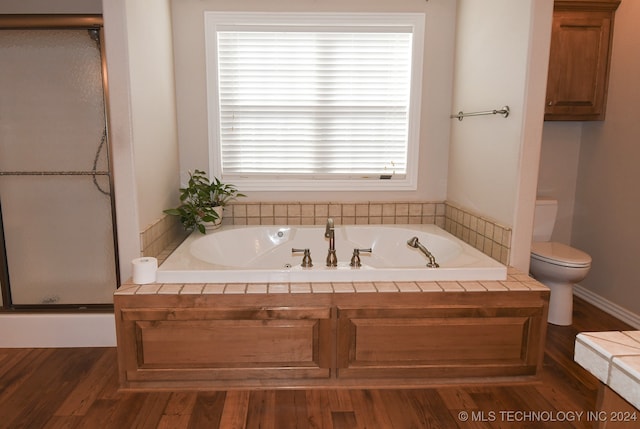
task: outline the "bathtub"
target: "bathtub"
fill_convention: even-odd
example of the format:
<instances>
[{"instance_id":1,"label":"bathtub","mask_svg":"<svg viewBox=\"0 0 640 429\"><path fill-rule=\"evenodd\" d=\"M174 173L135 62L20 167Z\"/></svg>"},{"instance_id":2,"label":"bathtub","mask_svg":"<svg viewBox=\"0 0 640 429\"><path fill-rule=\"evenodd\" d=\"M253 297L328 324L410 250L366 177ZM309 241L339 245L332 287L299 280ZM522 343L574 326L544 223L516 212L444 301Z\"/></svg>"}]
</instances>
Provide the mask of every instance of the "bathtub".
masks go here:
<instances>
[{"instance_id":1,"label":"bathtub","mask_svg":"<svg viewBox=\"0 0 640 429\"><path fill-rule=\"evenodd\" d=\"M286 282L356 282L379 281L441 281L506 280L507 267L434 225L348 225L335 227L335 245L338 262L338 267L326 267L326 261L329 245L324 226L224 226L205 235L196 232L190 235L158 268L157 283L263 283ZM426 268L428 258L417 249L409 246L406 242L414 236L433 254L439 268ZM361 268L350 267L353 250L371 248L371 253L360 252ZM303 253L292 253L293 248L310 250L313 267L302 267Z\"/></svg>"}]
</instances>

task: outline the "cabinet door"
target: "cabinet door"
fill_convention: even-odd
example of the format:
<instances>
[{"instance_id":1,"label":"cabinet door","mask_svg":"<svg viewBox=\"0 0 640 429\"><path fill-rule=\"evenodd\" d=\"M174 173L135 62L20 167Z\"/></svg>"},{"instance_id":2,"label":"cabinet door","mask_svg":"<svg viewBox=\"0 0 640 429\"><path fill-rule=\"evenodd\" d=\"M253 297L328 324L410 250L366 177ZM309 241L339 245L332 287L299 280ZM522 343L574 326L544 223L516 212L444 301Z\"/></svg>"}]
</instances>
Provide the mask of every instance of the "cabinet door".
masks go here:
<instances>
[{"instance_id":1,"label":"cabinet door","mask_svg":"<svg viewBox=\"0 0 640 429\"><path fill-rule=\"evenodd\" d=\"M408 384L420 378L435 382L439 380L474 377L508 377L534 375L541 350L543 333L540 329L541 321L545 316L541 307L521 308L483 308L481 312L476 308L451 305L438 308L341 308L338 313L338 377L342 379L405 379Z\"/></svg>"},{"instance_id":2,"label":"cabinet door","mask_svg":"<svg viewBox=\"0 0 640 429\"><path fill-rule=\"evenodd\" d=\"M603 120L605 113L612 28L613 12L575 11L555 11L554 15L551 44L545 115L545 120Z\"/></svg>"},{"instance_id":3,"label":"cabinet door","mask_svg":"<svg viewBox=\"0 0 640 429\"><path fill-rule=\"evenodd\" d=\"M185 387L213 387L231 382L240 385L261 380L266 383L271 380L316 379L328 378L330 373L332 343L331 338L330 308L289 307L285 308L229 308L212 309L188 308L176 310L147 308L122 309L121 336L119 346L120 360L124 370L124 385L128 387L153 386L156 382Z\"/></svg>"}]
</instances>

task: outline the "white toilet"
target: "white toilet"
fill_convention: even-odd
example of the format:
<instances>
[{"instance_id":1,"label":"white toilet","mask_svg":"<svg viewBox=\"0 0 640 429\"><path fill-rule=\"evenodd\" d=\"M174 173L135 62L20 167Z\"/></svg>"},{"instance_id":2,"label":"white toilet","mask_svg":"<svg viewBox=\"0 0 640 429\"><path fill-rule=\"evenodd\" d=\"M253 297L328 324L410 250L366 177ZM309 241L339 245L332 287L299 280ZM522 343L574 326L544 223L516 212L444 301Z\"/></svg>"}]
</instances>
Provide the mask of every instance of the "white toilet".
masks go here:
<instances>
[{"instance_id":1,"label":"white toilet","mask_svg":"<svg viewBox=\"0 0 640 429\"><path fill-rule=\"evenodd\" d=\"M536 203L534 219L533 240L531 248L530 271L534 278L550 288L550 298L548 322L557 325L567 326L572 324L573 298L573 285L584 279L588 273L591 266L591 257L587 253L564 244L550 241L556 218L558 206L557 200L547 199L538 199Z\"/></svg>"}]
</instances>

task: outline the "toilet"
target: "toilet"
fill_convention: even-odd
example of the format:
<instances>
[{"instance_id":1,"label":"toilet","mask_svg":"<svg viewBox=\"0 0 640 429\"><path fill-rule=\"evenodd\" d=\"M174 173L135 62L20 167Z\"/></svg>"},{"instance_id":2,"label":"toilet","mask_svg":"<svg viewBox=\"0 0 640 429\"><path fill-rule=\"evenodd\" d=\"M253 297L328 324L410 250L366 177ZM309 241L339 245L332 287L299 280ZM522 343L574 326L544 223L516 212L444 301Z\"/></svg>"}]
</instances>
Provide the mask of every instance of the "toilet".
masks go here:
<instances>
[{"instance_id":1,"label":"toilet","mask_svg":"<svg viewBox=\"0 0 640 429\"><path fill-rule=\"evenodd\" d=\"M536 204L534 218L533 239L530 260L530 272L532 276L550 289L550 298L548 318L548 322L557 325L566 326L572 324L573 299L573 285L584 279L588 273L591 266L591 257L587 253L564 244L550 241L556 218L558 206L557 200L549 199L537 199Z\"/></svg>"}]
</instances>

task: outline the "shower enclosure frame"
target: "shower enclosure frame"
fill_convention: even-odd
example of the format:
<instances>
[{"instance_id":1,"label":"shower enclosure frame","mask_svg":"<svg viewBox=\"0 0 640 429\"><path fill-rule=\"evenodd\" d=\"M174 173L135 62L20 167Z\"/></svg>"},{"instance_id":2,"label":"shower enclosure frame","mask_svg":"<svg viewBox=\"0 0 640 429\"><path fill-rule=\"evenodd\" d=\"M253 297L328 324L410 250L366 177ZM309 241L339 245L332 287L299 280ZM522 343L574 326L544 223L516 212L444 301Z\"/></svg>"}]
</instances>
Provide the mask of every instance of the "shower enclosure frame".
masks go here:
<instances>
[{"instance_id":1,"label":"shower enclosure frame","mask_svg":"<svg viewBox=\"0 0 640 429\"><path fill-rule=\"evenodd\" d=\"M112 223L116 288L120 287L121 281L120 276L115 203L112 158L112 148L110 142L109 102L104 31L102 14L59 14L51 15L29 14L12 14L10 15L0 15L0 29L84 29L97 31L101 62L101 70L105 125L105 140L109 170L107 174L110 196L110 206ZM13 311L73 311L84 312L88 310L97 311L113 311L113 304L78 304L16 305L12 304L9 280L9 270L6 252L4 230L2 220L2 214L0 210L0 286L2 301L0 312Z\"/></svg>"}]
</instances>

